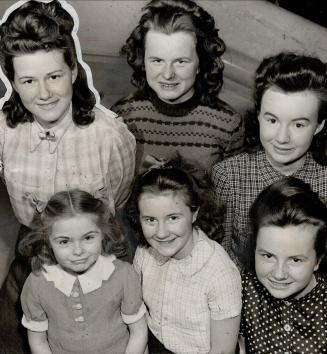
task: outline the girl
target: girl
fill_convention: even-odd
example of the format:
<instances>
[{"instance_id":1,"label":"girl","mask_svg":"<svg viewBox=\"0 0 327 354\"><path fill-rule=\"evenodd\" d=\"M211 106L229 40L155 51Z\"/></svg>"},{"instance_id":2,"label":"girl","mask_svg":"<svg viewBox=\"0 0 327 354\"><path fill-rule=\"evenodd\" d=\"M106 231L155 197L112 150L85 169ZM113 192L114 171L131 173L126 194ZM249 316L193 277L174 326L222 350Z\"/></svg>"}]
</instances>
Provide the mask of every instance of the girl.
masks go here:
<instances>
[{"instance_id":1,"label":"girl","mask_svg":"<svg viewBox=\"0 0 327 354\"><path fill-rule=\"evenodd\" d=\"M127 56L127 62L133 68L132 83L137 88L136 92L116 103L112 109L123 117L131 132L135 135L137 143L136 165L139 170L148 155L152 155L158 158L170 159L177 150L184 158L193 159L209 172L214 163L239 152L243 144L243 127L241 118L229 105L217 98L223 83L223 63L221 57L225 50L225 44L218 34L214 19L208 12L191 0L152 0L145 7L138 25L132 32L122 49L122 53Z\"/></svg>"},{"instance_id":2,"label":"girl","mask_svg":"<svg viewBox=\"0 0 327 354\"><path fill-rule=\"evenodd\" d=\"M289 177L273 184L260 193L253 205L250 212L250 219L253 230L252 251L251 259L255 261L254 270L243 278L243 303L241 332L245 339L246 353L258 354L285 353L325 353L327 349L326 337L327 325L327 287L325 262L327 247L327 207L311 189L309 185L298 179Z\"/></svg>"},{"instance_id":3,"label":"girl","mask_svg":"<svg viewBox=\"0 0 327 354\"><path fill-rule=\"evenodd\" d=\"M104 203L86 192L77 190L56 193L50 200L41 215L37 226L19 245L20 251L26 256L30 257L33 271L26 280L21 297L24 314L22 323L28 330L28 339L32 353L53 354L77 353L81 354L130 353L144 353L147 341L147 327L144 315L146 311L142 300L141 287L132 266L125 262L118 260L115 255L122 256L124 252L123 237Z\"/></svg>"},{"instance_id":4,"label":"girl","mask_svg":"<svg viewBox=\"0 0 327 354\"><path fill-rule=\"evenodd\" d=\"M88 84L87 73L84 68L76 33L78 20L76 12L67 3L54 0L49 2L31 1L13 5L5 14L0 27L0 51L1 67L6 77L8 89L0 116L0 175L4 180L15 215L22 226L20 230L19 240L28 232L34 214L42 211L50 197L56 192L70 188L80 188L106 201L112 213L122 208L129 194L130 187L134 174L135 152L135 139L125 126L117 119L115 114L96 103L95 95ZM30 270L27 263L17 257L11 267L0 294L0 304L4 310L0 312L0 322L6 335L0 337L0 347L8 347L7 340L17 344L14 353L25 352L17 347L22 340L17 328L21 314L16 314L20 291Z\"/></svg>"},{"instance_id":5,"label":"girl","mask_svg":"<svg viewBox=\"0 0 327 354\"><path fill-rule=\"evenodd\" d=\"M137 249L134 260L134 266L142 281L143 298L148 310L147 320L151 337L149 343L150 352L183 353L234 353L238 333L241 307L241 290L240 277L237 269L221 246L214 241L209 239L205 232L210 230L215 221L210 212L214 213L215 209L210 202L205 200L206 195L199 191L195 180L171 162L161 167L153 168L137 178L130 200L129 213L132 223L140 235L140 245Z\"/></svg>"},{"instance_id":6,"label":"girl","mask_svg":"<svg viewBox=\"0 0 327 354\"><path fill-rule=\"evenodd\" d=\"M256 116L251 119L246 127L246 142L249 151L215 165L212 172L212 178L217 199L225 204L226 210L224 225L225 237L222 244L234 261L242 268L247 264L246 256L248 252L246 248L249 233L248 220L248 213L251 205L256 197L265 187L287 175L291 175L311 184L314 191L318 192L319 196L327 200L327 170L325 166L327 162L326 148L327 134L326 116L327 108L327 66L317 58L291 53L279 53L281 54L264 59L257 70L255 82L255 94Z\"/></svg>"}]
</instances>

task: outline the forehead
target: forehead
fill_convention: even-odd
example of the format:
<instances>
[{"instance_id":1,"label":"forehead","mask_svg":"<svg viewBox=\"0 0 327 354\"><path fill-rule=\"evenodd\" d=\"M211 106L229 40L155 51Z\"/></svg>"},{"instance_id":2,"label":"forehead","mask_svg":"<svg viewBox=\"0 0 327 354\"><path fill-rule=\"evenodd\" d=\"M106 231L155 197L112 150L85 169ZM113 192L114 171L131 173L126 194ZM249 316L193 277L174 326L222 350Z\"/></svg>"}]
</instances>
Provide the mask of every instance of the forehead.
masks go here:
<instances>
[{"instance_id":1,"label":"forehead","mask_svg":"<svg viewBox=\"0 0 327 354\"><path fill-rule=\"evenodd\" d=\"M145 56L158 56L166 58L177 58L187 56L191 56L196 54L196 37L194 33L188 32L179 31L174 33L168 34L154 30L149 30L146 35L145 42Z\"/></svg>"},{"instance_id":2,"label":"forehead","mask_svg":"<svg viewBox=\"0 0 327 354\"><path fill-rule=\"evenodd\" d=\"M160 212L164 212L171 213L171 212L187 208L190 209L186 203L185 196L183 192L179 191L164 191L159 193L146 192L141 194L139 201L139 207L141 214L144 212L155 214L160 208Z\"/></svg>"},{"instance_id":3,"label":"forehead","mask_svg":"<svg viewBox=\"0 0 327 354\"><path fill-rule=\"evenodd\" d=\"M319 103L319 99L317 94L312 91L307 90L303 91L287 93L275 87L271 87L265 91L262 97L260 114L270 113L281 119L290 119L305 118L317 121L318 115Z\"/></svg>"},{"instance_id":4,"label":"forehead","mask_svg":"<svg viewBox=\"0 0 327 354\"><path fill-rule=\"evenodd\" d=\"M319 227L308 223L297 225L290 225L283 227L272 225L264 226L259 229L257 237L256 249L263 249L276 255L285 256L289 256L303 254L307 254L314 249L314 245L318 228Z\"/></svg>"},{"instance_id":5,"label":"forehead","mask_svg":"<svg viewBox=\"0 0 327 354\"><path fill-rule=\"evenodd\" d=\"M68 235L73 237L75 236L82 235L90 231L98 229L97 222L98 224L98 216L91 214L83 214L81 215L77 214L76 216L72 216L60 218L58 218L52 223L51 230L51 235Z\"/></svg>"},{"instance_id":6,"label":"forehead","mask_svg":"<svg viewBox=\"0 0 327 354\"><path fill-rule=\"evenodd\" d=\"M57 49L49 51L45 51L41 50L33 53L24 54L13 57L13 65L15 73L24 75L31 74L36 74L46 72L51 72L57 70L61 70L68 67L64 59L63 52Z\"/></svg>"}]
</instances>

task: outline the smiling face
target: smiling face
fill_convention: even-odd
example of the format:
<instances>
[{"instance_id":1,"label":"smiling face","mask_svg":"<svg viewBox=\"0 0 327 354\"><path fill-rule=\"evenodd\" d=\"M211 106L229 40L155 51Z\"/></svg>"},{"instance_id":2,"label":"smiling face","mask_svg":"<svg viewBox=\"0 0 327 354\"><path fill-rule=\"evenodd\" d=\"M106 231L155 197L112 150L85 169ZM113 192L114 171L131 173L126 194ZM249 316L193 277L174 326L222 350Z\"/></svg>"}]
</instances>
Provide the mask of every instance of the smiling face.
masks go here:
<instances>
[{"instance_id":1,"label":"smiling face","mask_svg":"<svg viewBox=\"0 0 327 354\"><path fill-rule=\"evenodd\" d=\"M199 68L199 61L196 49L196 37L188 32L178 32L170 34L165 34L151 30L146 34L145 45L145 64L146 76L148 84L156 93L159 98L163 101L173 104L184 102L192 97L194 93L194 85Z\"/></svg>"},{"instance_id":2,"label":"smiling face","mask_svg":"<svg viewBox=\"0 0 327 354\"><path fill-rule=\"evenodd\" d=\"M300 167L304 160L306 152L309 150L313 137L323 128L323 123L318 125L318 118L319 100L316 94L310 91L304 91L292 93L286 93L273 87L266 90L262 98L261 107L258 118L260 127L260 139L266 153L268 161L278 171L286 175L294 172Z\"/></svg>"},{"instance_id":3,"label":"smiling face","mask_svg":"<svg viewBox=\"0 0 327 354\"><path fill-rule=\"evenodd\" d=\"M96 218L94 215L84 214L80 215L56 220L52 226L49 238L50 245L53 251L58 264L67 271L73 274L80 274L86 272L95 263L102 251L102 233L96 222Z\"/></svg>"},{"instance_id":4,"label":"smiling face","mask_svg":"<svg viewBox=\"0 0 327 354\"><path fill-rule=\"evenodd\" d=\"M259 229L255 254L255 268L258 279L274 298L283 299L290 297L298 298L302 297L311 291L315 285L315 279L313 272L318 269L319 264L314 247L315 240L318 227L310 224L302 224L298 225L289 225L284 227L272 226L264 226Z\"/></svg>"},{"instance_id":5,"label":"smiling face","mask_svg":"<svg viewBox=\"0 0 327 354\"><path fill-rule=\"evenodd\" d=\"M48 52L44 51L38 51L34 53L13 57L14 77L13 87L20 97L23 105L43 127L50 128L58 124L64 117L68 111L72 100L73 90L73 84L77 75L76 69L71 70L65 62L62 51L57 50L52 50Z\"/></svg>"},{"instance_id":6,"label":"smiling face","mask_svg":"<svg viewBox=\"0 0 327 354\"><path fill-rule=\"evenodd\" d=\"M151 247L157 250L161 255L178 259L184 258L191 253L193 246L193 222L196 220L197 212L192 212L189 206L185 202L181 192L176 192L168 191L157 194L146 192L142 194L139 200L140 221L144 236Z\"/></svg>"}]
</instances>

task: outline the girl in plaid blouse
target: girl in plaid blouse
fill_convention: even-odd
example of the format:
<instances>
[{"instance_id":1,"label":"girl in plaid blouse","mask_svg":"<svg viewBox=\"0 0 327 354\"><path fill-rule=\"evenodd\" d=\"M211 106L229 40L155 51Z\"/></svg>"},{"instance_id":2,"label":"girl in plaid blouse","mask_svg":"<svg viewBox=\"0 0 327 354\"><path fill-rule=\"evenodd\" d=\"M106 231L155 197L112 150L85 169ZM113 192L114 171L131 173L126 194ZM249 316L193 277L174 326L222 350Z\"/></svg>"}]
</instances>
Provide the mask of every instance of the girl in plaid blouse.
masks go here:
<instances>
[{"instance_id":1,"label":"girl in plaid blouse","mask_svg":"<svg viewBox=\"0 0 327 354\"><path fill-rule=\"evenodd\" d=\"M327 349L326 333L327 329L327 285L326 276L327 222L327 207L311 189L309 185L299 179L288 177L273 184L262 191L257 198L251 208L250 213L251 224L253 229L253 235L250 241L252 253L249 258L253 261L252 271L243 276L243 303L241 327L241 333L245 341L246 353L251 354L290 353L325 353Z\"/></svg>"},{"instance_id":2,"label":"girl in plaid blouse","mask_svg":"<svg viewBox=\"0 0 327 354\"><path fill-rule=\"evenodd\" d=\"M147 320L150 331L149 350L154 353L234 353L238 334L241 305L241 292L239 272L222 247L206 235L210 235L215 221L215 206L209 202L208 191L199 189L198 180L171 161L161 167L152 168L137 178L130 200L129 211L132 222L140 236L140 245L137 249L134 259L134 266L142 281L143 298L148 310Z\"/></svg>"}]
</instances>

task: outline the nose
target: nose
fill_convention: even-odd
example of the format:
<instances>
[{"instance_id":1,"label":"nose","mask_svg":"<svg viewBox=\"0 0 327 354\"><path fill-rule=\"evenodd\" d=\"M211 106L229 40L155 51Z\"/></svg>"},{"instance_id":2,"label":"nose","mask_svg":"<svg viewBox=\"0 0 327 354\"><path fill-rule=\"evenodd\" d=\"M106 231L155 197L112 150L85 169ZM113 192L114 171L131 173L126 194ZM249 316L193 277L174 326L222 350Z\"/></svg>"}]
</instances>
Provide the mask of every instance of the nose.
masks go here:
<instances>
[{"instance_id":1,"label":"nose","mask_svg":"<svg viewBox=\"0 0 327 354\"><path fill-rule=\"evenodd\" d=\"M167 80L174 78L175 74L175 72L174 67L172 63L168 63L164 65L162 73L162 77Z\"/></svg>"},{"instance_id":2,"label":"nose","mask_svg":"<svg viewBox=\"0 0 327 354\"><path fill-rule=\"evenodd\" d=\"M280 126L278 129L276 139L279 142L277 143L283 144L288 143L290 140L289 130L287 126L281 125Z\"/></svg>"},{"instance_id":3,"label":"nose","mask_svg":"<svg viewBox=\"0 0 327 354\"><path fill-rule=\"evenodd\" d=\"M287 279L288 274L287 273L287 266L282 262L277 262L275 266L273 271L273 275L276 280L283 280Z\"/></svg>"},{"instance_id":4,"label":"nose","mask_svg":"<svg viewBox=\"0 0 327 354\"><path fill-rule=\"evenodd\" d=\"M82 254L83 252L83 250L81 246L80 242L76 242L74 243L73 244L73 254L78 256Z\"/></svg>"},{"instance_id":5,"label":"nose","mask_svg":"<svg viewBox=\"0 0 327 354\"><path fill-rule=\"evenodd\" d=\"M161 239L163 239L167 237L168 233L167 228L165 224L165 222L159 222L158 224L157 233L157 237Z\"/></svg>"},{"instance_id":6,"label":"nose","mask_svg":"<svg viewBox=\"0 0 327 354\"><path fill-rule=\"evenodd\" d=\"M45 81L41 81L39 84L39 98L42 100L47 100L51 95L50 90L47 83Z\"/></svg>"}]
</instances>

